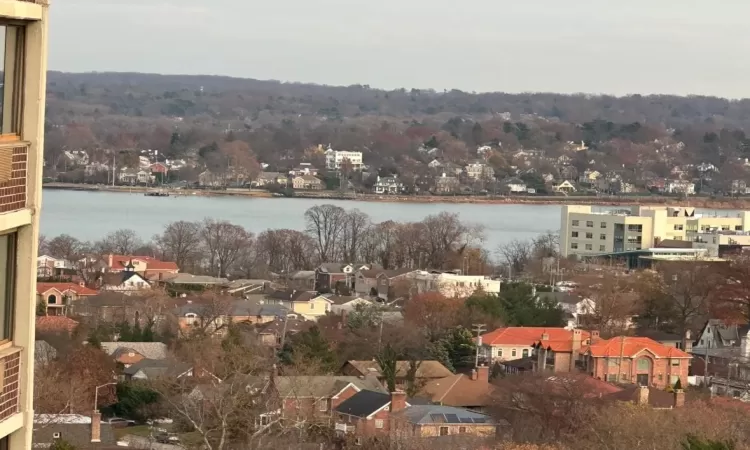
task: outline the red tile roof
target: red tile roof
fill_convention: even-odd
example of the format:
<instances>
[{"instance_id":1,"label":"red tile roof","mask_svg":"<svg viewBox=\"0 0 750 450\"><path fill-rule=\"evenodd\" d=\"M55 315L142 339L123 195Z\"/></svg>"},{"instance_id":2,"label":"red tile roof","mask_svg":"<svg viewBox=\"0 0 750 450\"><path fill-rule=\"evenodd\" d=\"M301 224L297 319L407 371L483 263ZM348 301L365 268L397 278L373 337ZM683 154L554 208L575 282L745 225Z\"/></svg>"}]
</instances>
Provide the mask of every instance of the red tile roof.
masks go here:
<instances>
[{"instance_id":1,"label":"red tile roof","mask_svg":"<svg viewBox=\"0 0 750 450\"><path fill-rule=\"evenodd\" d=\"M674 347L663 345L649 338L643 337L615 337L608 340L600 340L587 347L582 348L580 354L589 354L594 357L618 357L622 354L624 357L632 358L645 351L652 353L655 357L662 358L691 358L691 356L683 351Z\"/></svg>"},{"instance_id":2,"label":"red tile roof","mask_svg":"<svg viewBox=\"0 0 750 450\"><path fill-rule=\"evenodd\" d=\"M151 257L145 256L114 255L113 255L111 255L111 269L122 269L126 267L131 260L136 260L146 262L146 271L175 271L180 270L175 262L163 261Z\"/></svg>"},{"instance_id":3,"label":"red tile roof","mask_svg":"<svg viewBox=\"0 0 750 450\"><path fill-rule=\"evenodd\" d=\"M65 316L36 316L36 331L41 332L65 332L72 333L79 323Z\"/></svg>"},{"instance_id":4,"label":"red tile roof","mask_svg":"<svg viewBox=\"0 0 750 450\"><path fill-rule=\"evenodd\" d=\"M546 327L508 327L504 328L499 328L491 332L482 335L482 343L485 345L524 345L531 346L541 341L544 334L548 334L548 339L544 341L544 345L551 347L555 351L566 351L562 348L568 348L567 351L571 351L571 343L573 335L573 331L562 328ZM588 340L589 336L588 332L582 330L582 341Z\"/></svg>"},{"instance_id":5,"label":"red tile roof","mask_svg":"<svg viewBox=\"0 0 750 450\"><path fill-rule=\"evenodd\" d=\"M43 294L52 289L55 289L62 293L69 290L75 292L79 296L92 296L97 294L98 292L94 290L76 283L64 282L50 282L46 283L37 283L37 294Z\"/></svg>"}]
</instances>

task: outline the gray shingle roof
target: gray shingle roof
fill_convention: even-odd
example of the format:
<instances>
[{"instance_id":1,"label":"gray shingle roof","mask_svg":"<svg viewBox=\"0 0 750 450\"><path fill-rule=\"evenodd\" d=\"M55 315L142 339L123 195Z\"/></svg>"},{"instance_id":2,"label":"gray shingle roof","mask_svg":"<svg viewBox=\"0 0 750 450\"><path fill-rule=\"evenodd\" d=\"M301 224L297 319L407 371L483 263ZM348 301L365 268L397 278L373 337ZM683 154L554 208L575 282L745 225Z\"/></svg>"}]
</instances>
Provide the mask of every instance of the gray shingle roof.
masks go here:
<instances>
[{"instance_id":1,"label":"gray shingle roof","mask_svg":"<svg viewBox=\"0 0 750 450\"><path fill-rule=\"evenodd\" d=\"M47 448L57 439L65 440L74 446L79 449L91 449L116 448L116 439L112 427L107 423L102 422L100 432L100 443L91 443L91 429L90 418L87 420L77 420L72 423L67 423L67 416L74 416L72 415L46 415L50 419L39 422L38 415L35 419L32 441L34 447ZM59 422L56 416L61 417ZM60 437L55 438L56 435Z\"/></svg>"},{"instance_id":2,"label":"gray shingle roof","mask_svg":"<svg viewBox=\"0 0 750 450\"><path fill-rule=\"evenodd\" d=\"M166 344L159 342L120 342L102 342L101 347L108 355L116 357L124 351L132 350L142 355L148 359L165 359L167 356L167 348Z\"/></svg>"},{"instance_id":3,"label":"gray shingle roof","mask_svg":"<svg viewBox=\"0 0 750 450\"><path fill-rule=\"evenodd\" d=\"M276 389L281 397L303 397L326 398L336 394L346 387L350 383L354 384L358 388L362 390L369 390L386 393L386 391L376 378L372 377L367 377L361 378L353 376L279 376L275 380Z\"/></svg>"},{"instance_id":4,"label":"gray shingle roof","mask_svg":"<svg viewBox=\"0 0 750 450\"><path fill-rule=\"evenodd\" d=\"M391 401L391 397L388 393L365 390L363 390L346 400L337 407L336 411L341 413L359 417L366 417L383 407Z\"/></svg>"},{"instance_id":5,"label":"gray shingle roof","mask_svg":"<svg viewBox=\"0 0 750 450\"><path fill-rule=\"evenodd\" d=\"M413 424L495 424L494 420L489 416L466 409L448 406L432 405L414 405L394 414L401 415Z\"/></svg>"},{"instance_id":6,"label":"gray shingle roof","mask_svg":"<svg viewBox=\"0 0 750 450\"><path fill-rule=\"evenodd\" d=\"M180 362L164 360L144 359L124 369L123 371L126 375L133 376L140 372L144 374L147 379L157 378L161 376L178 376L190 370L192 366Z\"/></svg>"}]
</instances>

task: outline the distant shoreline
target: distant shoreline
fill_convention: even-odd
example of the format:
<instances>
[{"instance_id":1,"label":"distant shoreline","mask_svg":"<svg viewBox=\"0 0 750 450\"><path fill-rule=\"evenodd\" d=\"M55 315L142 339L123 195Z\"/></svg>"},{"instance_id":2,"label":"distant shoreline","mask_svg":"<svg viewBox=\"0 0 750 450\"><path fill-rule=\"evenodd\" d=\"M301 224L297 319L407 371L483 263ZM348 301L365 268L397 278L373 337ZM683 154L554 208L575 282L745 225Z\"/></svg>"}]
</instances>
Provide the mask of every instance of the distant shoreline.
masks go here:
<instances>
[{"instance_id":1,"label":"distant shoreline","mask_svg":"<svg viewBox=\"0 0 750 450\"><path fill-rule=\"evenodd\" d=\"M663 205L688 205L694 207L712 209L750 209L750 198L726 198L692 197L686 200L674 197L652 196L535 196L528 195L500 196L468 196L464 195L448 196L420 195L405 196L370 194L338 193L330 191L311 191L295 192L295 197L278 197L265 190L241 189L214 190L210 189L164 189L152 187L95 185L51 182L43 185L43 189L97 192L142 193L157 190L167 192L173 196L226 196L260 198L299 198L329 200L346 200L370 202L415 203L445 203L531 205L547 205L580 204L604 206Z\"/></svg>"}]
</instances>

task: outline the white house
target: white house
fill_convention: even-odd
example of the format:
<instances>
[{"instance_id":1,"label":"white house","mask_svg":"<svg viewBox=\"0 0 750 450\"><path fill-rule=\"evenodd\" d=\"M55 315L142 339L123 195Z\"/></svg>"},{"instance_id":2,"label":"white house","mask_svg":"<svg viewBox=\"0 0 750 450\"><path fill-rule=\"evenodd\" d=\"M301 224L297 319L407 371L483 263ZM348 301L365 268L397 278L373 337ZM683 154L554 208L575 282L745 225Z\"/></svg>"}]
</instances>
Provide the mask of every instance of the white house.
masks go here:
<instances>
[{"instance_id":1,"label":"white house","mask_svg":"<svg viewBox=\"0 0 750 450\"><path fill-rule=\"evenodd\" d=\"M465 169L467 176L472 179L478 179L489 178L494 175L494 170L486 164L479 162L474 162L467 165Z\"/></svg>"},{"instance_id":2,"label":"white house","mask_svg":"<svg viewBox=\"0 0 750 450\"><path fill-rule=\"evenodd\" d=\"M378 176L377 181L373 188L374 192L378 194L398 194L404 191L404 184L398 180L397 176L389 177L382 177Z\"/></svg>"},{"instance_id":3,"label":"white house","mask_svg":"<svg viewBox=\"0 0 750 450\"><path fill-rule=\"evenodd\" d=\"M54 276L62 274L64 270L73 268L72 263L63 259L54 258L48 255L42 255L37 257L37 277L41 278Z\"/></svg>"},{"instance_id":4,"label":"white house","mask_svg":"<svg viewBox=\"0 0 750 450\"><path fill-rule=\"evenodd\" d=\"M349 313L360 307L365 307L374 305L375 304L371 301L358 296L343 296L327 294L325 297L332 302L330 306L330 310L333 314L342 315L344 312Z\"/></svg>"},{"instance_id":5,"label":"white house","mask_svg":"<svg viewBox=\"0 0 750 450\"><path fill-rule=\"evenodd\" d=\"M112 273L105 273L102 277L102 284L101 289L103 290L119 292L128 295L132 294L139 291L151 289L151 286L146 279L133 270L132 266L122 272Z\"/></svg>"},{"instance_id":6,"label":"white house","mask_svg":"<svg viewBox=\"0 0 750 450\"><path fill-rule=\"evenodd\" d=\"M441 166L443 165L439 160L435 159L428 163L428 167L432 169L443 167Z\"/></svg>"},{"instance_id":7,"label":"white house","mask_svg":"<svg viewBox=\"0 0 750 450\"><path fill-rule=\"evenodd\" d=\"M555 301L566 314L568 316L567 323L565 328L571 330L578 327L581 316L589 315L595 313L595 302L591 299L582 297L566 292L540 292L536 295L541 299L551 299Z\"/></svg>"},{"instance_id":8,"label":"white house","mask_svg":"<svg viewBox=\"0 0 750 450\"><path fill-rule=\"evenodd\" d=\"M525 183L521 180L517 178L511 178L504 181L503 184L507 192L512 193L527 193L527 187Z\"/></svg>"},{"instance_id":9,"label":"white house","mask_svg":"<svg viewBox=\"0 0 750 450\"><path fill-rule=\"evenodd\" d=\"M326 158L326 167L331 170L335 170L340 169L343 162L347 160L353 170L361 170L363 163L362 152L342 151L337 151L330 148L325 152Z\"/></svg>"},{"instance_id":10,"label":"white house","mask_svg":"<svg viewBox=\"0 0 750 450\"><path fill-rule=\"evenodd\" d=\"M682 194L687 195L695 195L695 185L693 182L682 180L671 180L665 184L665 192L670 193Z\"/></svg>"},{"instance_id":11,"label":"white house","mask_svg":"<svg viewBox=\"0 0 750 450\"><path fill-rule=\"evenodd\" d=\"M480 289L489 293L499 293L501 282L481 275L461 275L450 273L434 273L423 271L415 271L405 275L406 278L413 280L418 292L438 292L447 297L467 297L471 295L476 291Z\"/></svg>"}]
</instances>

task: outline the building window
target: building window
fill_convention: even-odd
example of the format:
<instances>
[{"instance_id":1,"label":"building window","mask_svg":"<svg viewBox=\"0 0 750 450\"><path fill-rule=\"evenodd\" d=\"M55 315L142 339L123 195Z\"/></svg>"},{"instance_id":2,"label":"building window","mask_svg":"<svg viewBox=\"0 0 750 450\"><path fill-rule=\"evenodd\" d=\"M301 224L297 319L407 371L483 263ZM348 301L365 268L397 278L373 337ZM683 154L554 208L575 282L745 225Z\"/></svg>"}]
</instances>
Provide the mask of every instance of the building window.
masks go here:
<instances>
[{"instance_id":1,"label":"building window","mask_svg":"<svg viewBox=\"0 0 750 450\"><path fill-rule=\"evenodd\" d=\"M578 231L573 231L571 234L572 237L577 238L578 236Z\"/></svg>"},{"instance_id":2,"label":"building window","mask_svg":"<svg viewBox=\"0 0 750 450\"><path fill-rule=\"evenodd\" d=\"M327 400L323 399L325 400L320 401L319 404L319 411L324 412L328 410L328 407Z\"/></svg>"},{"instance_id":3,"label":"building window","mask_svg":"<svg viewBox=\"0 0 750 450\"><path fill-rule=\"evenodd\" d=\"M630 224L632 225L628 225L628 231L642 232L642 225L634 225Z\"/></svg>"},{"instance_id":4,"label":"building window","mask_svg":"<svg viewBox=\"0 0 750 450\"><path fill-rule=\"evenodd\" d=\"M516 349L514 349L516 348L512 349L511 354L512 357L516 357L517 353Z\"/></svg>"},{"instance_id":5,"label":"building window","mask_svg":"<svg viewBox=\"0 0 750 450\"><path fill-rule=\"evenodd\" d=\"M439 435L442 436L447 436L449 433L449 428L447 427L440 427L439 431Z\"/></svg>"},{"instance_id":6,"label":"building window","mask_svg":"<svg viewBox=\"0 0 750 450\"><path fill-rule=\"evenodd\" d=\"M0 291L0 342L8 341L12 338L14 299L15 293L15 276L14 272L15 266L16 240L16 233L11 233L0 236L0 287L3 287Z\"/></svg>"},{"instance_id":7,"label":"building window","mask_svg":"<svg viewBox=\"0 0 750 450\"><path fill-rule=\"evenodd\" d=\"M592 250L593 246L592 248L592 244L585 244L585 249L588 250Z\"/></svg>"},{"instance_id":8,"label":"building window","mask_svg":"<svg viewBox=\"0 0 750 450\"><path fill-rule=\"evenodd\" d=\"M682 231L683 229L683 225L681 224L675 224L674 226L674 230L678 231Z\"/></svg>"},{"instance_id":9,"label":"building window","mask_svg":"<svg viewBox=\"0 0 750 450\"><path fill-rule=\"evenodd\" d=\"M579 226L579 220L572 220L572 226Z\"/></svg>"},{"instance_id":10,"label":"building window","mask_svg":"<svg viewBox=\"0 0 750 450\"><path fill-rule=\"evenodd\" d=\"M601 222L600 227L600 228L604 229L608 227L607 226L606 222Z\"/></svg>"},{"instance_id":11,"label":"building window","mask_svg":"<svg viewBox=\"0 0 750 450\"><path fill-rule=\"evenodd\" d=\"M503 352L502 348L498 348L497 351L497 355L498 357L502 357L503 356Z\"/></svg>"},{"instance_id":12,"label":"building window","mask_svg":"<svg viewBox=\"0 0 750 450\"><path fill-rule=\"evenodd\" d=\"M605 375L605 381L610 382L616 382L618 381L617 376L617 374L609 374Z\"/></svg>"},{"instance_id":13,"label":"building window","mask_svg":"<svg viewBox=\"0 0 750 450\"><path fill-rule=\"evenodd\" d=\"M0 76L0 82L3 86L0 90L0 135L19 134L21 126L23 83L24 68L23 63L25 57L24 52L24 27L8 25L0 25L0 32L4 37L1 49L3 62L3 72Z\"/></svg>"},{"instance_id":14,"label":"building window","mask_svg":"<svg viewBox=\"0 0 750 450\"><path fill-rule=\"evenodd\" d=\"M676 384L679 379L679 376L677 375L674 375L670 376L670 385L673 386Z\"/></svg>"},{"instance_id":15,"label":"building window","mask_svg":"<svg viewBox=\"0 0 750 450\"><path fill-rule=\"evenodd\" d=\"M525 358L529 356L529 352L528 349L523 349L522 353L522 357L524 357Z\"/></svg>"},{"instance_id":16,"label":"building window","mask_svg":"<svg viewBox=\"0 0 750 450\"><path fill-rule=\"evenodd\" d=\"M679 366L680 364L680 363L679 359L672 359L670 362L671 366Z\"/></svg>"},{"instance_id":17,"label":"building window","mask_svg":"<svg viewBox=\"0 0 750 450\"><path fill-rule=\"evenodd\" d=\"M586 235L586 239L593 239L593 233L587 232Z\"/></svg>"},{"instance_id":18,"label":"building window","mask_svg":"<svg viewBox=\"0 0 750 450\"><path fill-rule=\"evenodd\" d=\"M314 302L310 302L310 310L314 310L314 306L315 306Z\"/></svg>"},{"instance_id":19,"label":"building window","mask_svg":"<svg viewBox=\"0 0 750 450\"><path fill-rule=\"evenodd\" d=\"M375 428L380 429L382 429L384 426L384 421L381 419L376 419L375 422Z\"/></svg>"},{"instance_id":20,"label":"building window","mask_svg":"<svg viewBox=\"0 0 750 450\"><path fill-rule=\"evenodd\" d=\"M461 426L460 428L459 426L459 433L461 434L465 434L466 432L466 428L465 426Z\"/></svg>"},{"instance_id":21,"label":"building window","mask_svg":"<svg viewBox=\"0 0 750 450\"><path fill-rule=\"evenodd\" d=\"M607 235L605 234L600 234L600 240L606 240Z\"/></svg>"},{"instance_id":22,"label":"building window","mask_svg":"<svg viewBox=\"0 0 750 450\"><path fill-rule=\"evenodd\" d=\"M740 225L736 225L734 228L735 231L742 231L742 226Z\"/></svg>"},{"instance_id":23,"label":"building window","mask_svg":"<svg viewBox=\"0 0 750 450\"><path fill-rule=\"evenodd\" d=\"M600 245L599 247L599 251L604 252L605 250L605 245Z\"/></svg>"},{"instance_id":24,"label":"building window","mask_svg":"<svg viewBox=\"0 0 750 450\"><path fill-rule=\"evenodd\" d=\"M571 242L571 249L578 249L578 243L573 242L572 244Z\"/></svg>"},{"instance_id":25,"label":"building window","mask_svg":"<svg viewBox=\"0 0 750 450\"><path fill-rule=\"evenodd\" d=\"M587 221L586 224L587 227L592 227L594 226L594 222L592 221Z\"/></svg>"},{"instance_id":26,"label":"building window","mask_svg":"<svg viewBox=\"0 0 750 450\"><path fill-rule=\"evenodd\" d=\"M650 363L649 359L645 358L641 358L637 360L637 370L640 371L648 371L650 367Z\"/></svg>"},{"instance_id":27,"label":"building window","mask_svg":"<svg viewBox=\"0 0 750 450\"><path fill-rule=\"evenodd\" d=\"M55 304L57 303L57 299L55 295L50 295L48 298L48 304Z\"/></svg>"}]
</instances>

